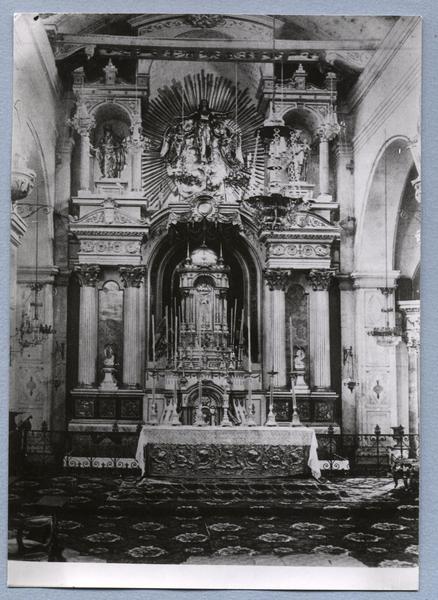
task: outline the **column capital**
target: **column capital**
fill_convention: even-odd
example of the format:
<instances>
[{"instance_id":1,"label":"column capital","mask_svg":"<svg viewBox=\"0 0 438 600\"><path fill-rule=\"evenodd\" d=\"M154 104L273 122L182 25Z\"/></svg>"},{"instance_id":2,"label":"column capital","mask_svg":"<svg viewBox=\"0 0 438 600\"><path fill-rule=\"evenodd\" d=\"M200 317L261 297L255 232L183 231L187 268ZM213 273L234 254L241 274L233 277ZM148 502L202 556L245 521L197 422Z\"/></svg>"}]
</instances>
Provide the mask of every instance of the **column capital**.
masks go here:
<instances>
[{"instance_id":1,"label":"column capital","mask_svg":"<svg viewBox=\"0 0 438 600\"><path fill-rule=\"evenodd\" d=\"M291 270L273 269L265 269L264 272L265 283L266 283L271 291L278 290L285 291L288 284L291 273Z\"/></svg>"},{"instance_id":2,"label":"column capital","mask_svg":"<svg viewBox=\"0 0 438 600\"><path fill-rule=\"evenodd\" d=\"M318 127L316 132L321 142L328 142L334 139L338 135L340 131L340 125L336 122L324 122Z\"/></svg>"},{"instance_id":3,"label":"column capital","mask_svg":"<svg viewBox=\"0 0 438 600\"><path fill-rule=\"evenodd\" d=\"M132 287L138 288L142 285L143 278L146 272L146 266L128 266L120 266L119 271L123 284L125 288Z\"/></svg>"},{"instance_id":4,"label":"column capital","mask_svg":"<svg viewBox=\"0 0 438 600\"><path fill-rule=\"evenodd\" d=\"M404 319L404 340L409 350L418 351L420 344L420 300L415 300L411 301L398 301L398 309L402 312Z\"/></svg>"},{"instance_id":5,"label":"column capital","mask_svg":"<svg viewBox=\"0 0 438 600\"><path fill-rule=\"evenodd\" d=\"M96 264L82 264L75 266L74 270L78 278L81 287L85 286L90 287L95 287L99 279L101 271L101 267Z\"/></svg>"},{"instance_id":6,"label":"column capital","mask_svg":"<svg viewBox=\"0 0 438 600\"><path fill-rule=\"evenodd\" d=\"M313 291L324 291L328 290L329 285L330 281L334 274L334 271L328 269L322 270L318 270L314 269L308 273L307 278L310 283L312 287Z\"/></svg>"},{"instance_id":7,"label":"column capital","mask_svg":"<svg viewBox=\"0 0 438 600\"><path fill-rule=\"evenodd\" d=\"M95 126L95 120L94 116L89 114L87 107L83 104L79 104L76 112L72 119L67 119L67 124L73 128L82 137L87 137Z\"/></svg>"}]
</instances>

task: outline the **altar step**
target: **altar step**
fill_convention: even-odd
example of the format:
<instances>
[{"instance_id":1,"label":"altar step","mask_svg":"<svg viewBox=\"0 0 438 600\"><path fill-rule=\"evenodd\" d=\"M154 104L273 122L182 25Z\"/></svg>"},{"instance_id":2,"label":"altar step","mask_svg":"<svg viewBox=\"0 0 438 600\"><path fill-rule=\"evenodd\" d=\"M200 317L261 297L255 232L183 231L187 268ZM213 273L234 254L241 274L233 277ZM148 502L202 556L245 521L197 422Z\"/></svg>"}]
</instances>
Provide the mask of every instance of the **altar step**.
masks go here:
<instances>
[{"instance_id":1,"label":"altar step","mask_svg":"<svg viewBox=\"0 0 438 600\"><path fill-rule=\"evenodd\" d=\"M312 479L256 481L241 481L189 482L161 481L154 479L138 479L134 477L125 477L117 488L107 495L104 507L106 513L115 516L125 514L173 515L194 518L210 514L279 514L309 514L309 511L318 514L326 510L336 510L340 518L349 516L351 512L364 510L365 502L367 511L373 510L374 504L377 511L394 510L394 498L390 495L386 498L382 498L382 493L392 490L392 482L382 481L380 492L376 497L353 496L347 494L343 485L330 482L318 482Z\"/></svg>"}]
</instances>

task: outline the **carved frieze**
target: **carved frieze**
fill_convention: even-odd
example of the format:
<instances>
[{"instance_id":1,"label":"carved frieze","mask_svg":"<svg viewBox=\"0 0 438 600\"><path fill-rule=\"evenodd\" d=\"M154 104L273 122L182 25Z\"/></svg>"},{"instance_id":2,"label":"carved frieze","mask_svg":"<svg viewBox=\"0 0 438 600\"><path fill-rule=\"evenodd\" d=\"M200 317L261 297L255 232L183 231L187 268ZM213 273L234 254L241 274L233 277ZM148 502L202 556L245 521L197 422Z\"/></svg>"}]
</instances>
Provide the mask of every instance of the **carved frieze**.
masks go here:
<instances>
[{"instance_id":1,"label":"carved frieze","mask_svg":"<svg viewBox=\"0 0 438 600\"><path fill-rule=\"evenodd\" d=\"M317 257L326 257L330 255L330 245L328 244L296 243L271 243L268 247L268 257L284 257L282 256L291 257L310 258Z\"/></svg>"},{"instance_id":2,"label":"carved frieze","mask_svg":"<svg viewBox=\"0 0 438 600\"><path fill-rule=\"evenodd\" d=\"M80 242L80 254L105 255L112 255L116 257L120 255L124 255L128 254L135 255L139 254L141 249L141 241L135 241L105 240L82 239Z\"/></svg>"},{"instance_id":3,"label":"carved frieze","mask_svg":"<svg viewBox=\"0 0 438 600\"><path fill-rule=\"evenodd\" d=\"M99 265L95 264L82 264L76 266L74 270L78 278L80 285L83 286L95 287L99 280L101 269Z\"/></svg>"},{"instance_id":4,"label":"carved frieze","mask_svg":"<svg viewBox=\"0 0 438 600\"><path fill-rule=\"evenodd\" d=\"M128 287L134 287L139 288L143 280L146 270L145 266L121 266L119 269L120 276L123 282L125 288Z\"/></svg>"},{"instance_id":5,"label":"carved frieze","mask_svg":"<svg viewBox=\"0 0 438 600\"><path fill-rule=\"evenodd\" d=\"M265 283L266 283L271 291L278 290L285 290L288 284L291 273L291 270L273 269L266 269L264 272Z\"/></svg>"},{"instance_id":6,"label":"carved frieze","mask_svg":"<svg viewBox=\"0 0 438 600\"><path fill-rule=\"evenodd\" d=\"M313 290L316 291L324 291L328 290L329 285L330 281L334 274L334 271L327 269L323 269L319 270L315 269L312 269L307 276Z\"/></svg>"}]
</instances>

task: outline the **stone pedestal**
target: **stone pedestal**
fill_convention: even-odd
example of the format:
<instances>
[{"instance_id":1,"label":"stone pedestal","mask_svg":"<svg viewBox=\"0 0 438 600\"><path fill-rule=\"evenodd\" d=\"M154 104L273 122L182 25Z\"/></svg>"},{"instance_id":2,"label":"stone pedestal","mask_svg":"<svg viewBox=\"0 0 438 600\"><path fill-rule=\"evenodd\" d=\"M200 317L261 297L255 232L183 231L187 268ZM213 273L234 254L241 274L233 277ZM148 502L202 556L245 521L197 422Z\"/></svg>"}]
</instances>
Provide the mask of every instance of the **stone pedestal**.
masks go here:
<instances>
[{"instance_id":1,"label":"stone pedestal","mask_svg":"<svg viewBox=\"0 0 438 600\"><path fill-rule=\"evenodd\" d=\"M270 301L269 304L269 310L265 314L265 319L264 336L270 339L269 353L265 354L265 362L267 369L275 371L276 373L273 378L274 387L282 387L286 386L286 330L285 307L285 290L287 286L290 274L289 270L269 269L265 271L265 282L269 290Z\"/></svg>"},{"instance_id":2,"label":"stone pedestal","mask_svg":"<svg viewBox=\"0 0 438 600\"><path fill-rule=\"evenodd\" d=\"M330 341L329 318L329 299L328 288L332 272L328 270L311 270L308 276L312 288L312 292L310 298L310 337L311 359L311 374L313 387L319 390L329 390L331 383L330 360Z\"/></svg>"},{"instance_id":3,"label":"stone pedestal","mask_svg":"<svg viewBox=\"0 0 438 600\"><path fill-rule=\"evenodd\" d=\"M123 383L129 387L135 387L141 384L142 380L142 348L144 340L144 320L141 315L144 308L141 302L141 289L145 268L142 266L125 266L120 268L120 275L125 287L124 292L124 332L123 355Z\"/></svg>"},{"instance_id":4,"label":"stone pedestal","mask_svg":"<svg viewBox=\"0 0 438 600\"><path fill-rule=\"evenodd\" d=\"M99 390L109 391L113 391L118 390L115 374L116 370L114 367L105 366L107 367L103 367L104 378L99 386Z\"/></svg>"},{"instance_id":5,"label":"stone pedestal","mask_svg":"<svg viewBox=\"0 0 438 600\"><path fill-rule=\"evenodd\" d=\"M94 387L96 379L96 366L98 347L98 299L96 286L100 273L100 267L97 265L81 265L76 267L76 271L81 286L80 293L79 341L78 374L78 382L79 386L88 387Z\"/></svg>"}]
</instances>

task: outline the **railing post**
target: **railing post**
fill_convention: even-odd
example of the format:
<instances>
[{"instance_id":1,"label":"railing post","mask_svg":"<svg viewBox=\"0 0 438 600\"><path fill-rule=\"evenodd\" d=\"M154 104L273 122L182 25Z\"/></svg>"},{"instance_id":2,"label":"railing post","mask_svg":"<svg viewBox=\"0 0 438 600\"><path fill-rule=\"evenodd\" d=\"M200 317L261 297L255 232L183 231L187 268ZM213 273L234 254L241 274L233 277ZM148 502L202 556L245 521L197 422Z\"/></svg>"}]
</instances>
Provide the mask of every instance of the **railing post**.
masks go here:
<instances>
[{"instance_id":1,"label":"railing post","mask_svg":"<svg viewBox=\"0 0 438 600\"><path fill-rule=\"evenodd\" d=\"M377 468L377 474L379 478L380 476L380 444L381 430L379 426L380 425L376 425L374 430L376 442L376 448Z\"/></svg>"},{"instance_id":2,"label":"railing post","mask_svg":"<svg viewBox=\"0 0 438 600\"><path fill-rule=\"evenodd\" d=\"M330 470L332 473L333 469L333 459L334 461L333 453L334 429L332 424L330 424L327 431L329 440L329 456Z\"/></svg>"}]
</instances>

